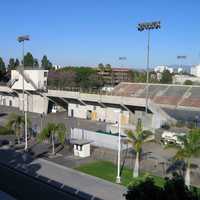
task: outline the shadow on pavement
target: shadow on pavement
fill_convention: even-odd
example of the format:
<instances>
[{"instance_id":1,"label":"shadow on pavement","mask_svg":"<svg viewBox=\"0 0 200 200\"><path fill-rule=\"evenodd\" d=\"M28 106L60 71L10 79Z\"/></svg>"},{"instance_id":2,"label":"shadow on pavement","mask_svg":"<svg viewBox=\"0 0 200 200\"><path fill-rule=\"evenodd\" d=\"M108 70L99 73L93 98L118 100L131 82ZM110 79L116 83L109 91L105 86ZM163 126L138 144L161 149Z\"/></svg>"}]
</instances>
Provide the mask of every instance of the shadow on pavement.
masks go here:
<instances>
[{"instance_id":1,"label":"shadow on pavement","mask_svg":"<svg viewBox=\"0 0 200 200\"><path fill-rule=\"evenodd\" d=\"M91 195L80 191L74 188L69 187L43 176L36 173L41 167L41 165L32 163L33 158L30 154L22 152L18 152L12 149L0 149L0 190L1 190L9 194L19 200L36 200L34 199L41 200L47 199L50 200L92 200L90 199L97 200L101 200Z\"/></svg>"}]
</instances>

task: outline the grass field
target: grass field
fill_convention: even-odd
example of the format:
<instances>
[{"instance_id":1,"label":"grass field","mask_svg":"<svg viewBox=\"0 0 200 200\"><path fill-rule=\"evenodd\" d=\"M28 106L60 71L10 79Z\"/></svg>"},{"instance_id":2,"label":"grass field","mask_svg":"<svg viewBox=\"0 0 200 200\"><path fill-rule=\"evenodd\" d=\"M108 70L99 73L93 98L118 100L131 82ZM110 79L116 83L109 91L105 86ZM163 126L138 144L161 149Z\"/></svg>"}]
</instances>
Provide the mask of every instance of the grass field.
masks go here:
<instances>
[{"instance_id":1,"label":"grass field","mask_svg":"<svg viewBox=\"0 0 200 200\"><path fill-rule=\"evenodd\" d=\"M75 169L82 172L83 172L87 174L101 178L109 181L114 183L116 181L117 167L110 162L104 161L98 161L88 164L82 165L79 167ZM125 168L123 169L122 178L122 185L126 186L131 182L135 180L132 177L132 170ZM164 179L160 177L155 176L151 176L153 177L156 184L157 185L162 187L164 183Z\"/></svg>"}]
</instances>

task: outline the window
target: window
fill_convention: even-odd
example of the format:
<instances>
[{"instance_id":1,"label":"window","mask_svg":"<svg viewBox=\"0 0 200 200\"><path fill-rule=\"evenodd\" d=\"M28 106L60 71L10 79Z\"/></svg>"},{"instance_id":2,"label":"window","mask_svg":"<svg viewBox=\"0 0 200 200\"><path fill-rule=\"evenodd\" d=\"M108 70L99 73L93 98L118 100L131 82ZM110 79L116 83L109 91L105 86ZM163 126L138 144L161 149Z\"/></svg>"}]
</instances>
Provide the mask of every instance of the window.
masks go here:
<instances>
[{"instance_id":1,"label":"window","mask_svg":"<svg viewBox=\"0 0 200 200\"><path fill-rule=\"evenodd\" d=\"M44 77L47 77L48 73L46 72L44 72Z\"/></svg>"},{"instance_id":2,"label":"window","mask_svg":"<svg viewBox=\"0 0 200 200\"><path fill-rule=\"evenodd\" d=\"M93 110L96 110L96 106L93 106Z\"/></svg>"},{"instance_id":3,"label":"window","mask_svg":"<svg viewBox=\"0 0 200 200\"><path fill-rule=\"evenodd\" d=\"M12 102L13 101L9 100L9 106L12 106Z\"/></svg>"}]
</instances>

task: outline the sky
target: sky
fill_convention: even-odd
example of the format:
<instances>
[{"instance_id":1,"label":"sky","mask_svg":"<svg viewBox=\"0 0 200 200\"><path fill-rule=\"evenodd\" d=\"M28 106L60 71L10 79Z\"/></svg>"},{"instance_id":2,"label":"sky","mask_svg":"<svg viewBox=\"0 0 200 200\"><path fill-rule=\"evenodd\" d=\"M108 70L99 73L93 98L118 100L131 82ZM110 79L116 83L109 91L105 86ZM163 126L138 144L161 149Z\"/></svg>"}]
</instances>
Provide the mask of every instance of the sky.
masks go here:
<instances>
[{"instance_id":1,"label":"sky","mask_svg":"<svg viewBox=\"0 0 200 200\"><path fill-rule=\"evenodd\" d=\"M200 27L199 18L200 0L1 0L0 8L0 55L6 63L10 57L20 58L22 53L21 46L16 40L17 36L26 34L30 35L31 40L25 43L25 52L30 51L35 58L41 59L45 53L54 64L65 66L69 65L84 66L95 66L100 63L109 64L116 67L120 66L125 67L142 68L146 65L147 45L147 32L138 32L136 27L139 22L157 21L161 20L161 29L151 31L150 52L150 66L169 64L195 64L200 63ZM176 59L178 55L186 55L188 59L181 61ZM126 60L121 61L117 58L124 56Z\"/></svg>"}]
</instances>

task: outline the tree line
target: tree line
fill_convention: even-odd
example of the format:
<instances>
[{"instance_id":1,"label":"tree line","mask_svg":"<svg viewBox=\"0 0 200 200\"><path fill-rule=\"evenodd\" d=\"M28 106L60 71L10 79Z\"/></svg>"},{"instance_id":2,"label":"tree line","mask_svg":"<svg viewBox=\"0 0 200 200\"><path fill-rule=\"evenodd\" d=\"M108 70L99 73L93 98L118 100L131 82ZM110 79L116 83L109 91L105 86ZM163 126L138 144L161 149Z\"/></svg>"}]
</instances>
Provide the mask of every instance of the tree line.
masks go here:
<instances>
[{"instance_id":1,"label":"tree line","mask_svg":"<svg viewBox=\"0 0 200 200\"><path fill-rule=\"evenodd\" d=\"M25 70L27 68L39 68L40 64L37 58L34 58L32 54L29 51L24 57L24 59L20 61L18 58L10 58L8 63L7 67L2 57L0 57L0 81L6 82L9 80L10 76L10 71L14 69L15 69L21 65L23 65L23 61L24 63ZM53 65L52 64L46 55L44 55L41 60L41 67L44 69L48 70L52 70L53 69Z\"/></svg>"}]
</instances>

